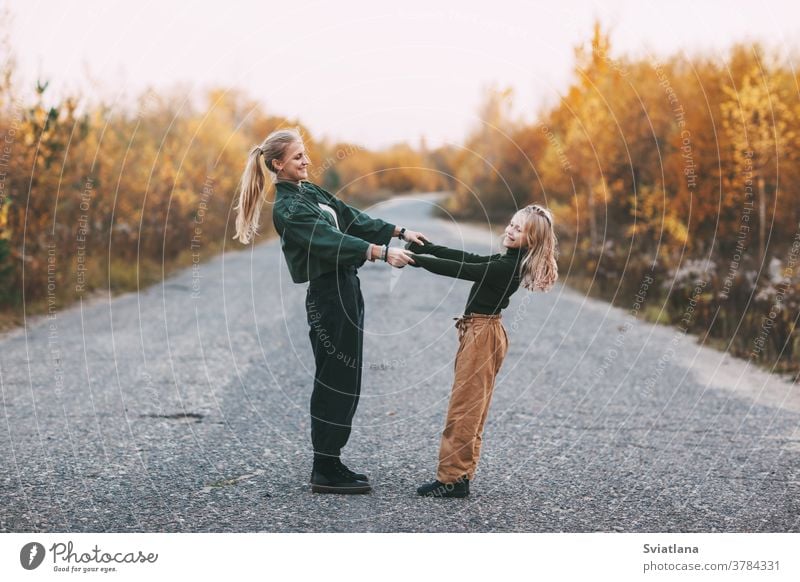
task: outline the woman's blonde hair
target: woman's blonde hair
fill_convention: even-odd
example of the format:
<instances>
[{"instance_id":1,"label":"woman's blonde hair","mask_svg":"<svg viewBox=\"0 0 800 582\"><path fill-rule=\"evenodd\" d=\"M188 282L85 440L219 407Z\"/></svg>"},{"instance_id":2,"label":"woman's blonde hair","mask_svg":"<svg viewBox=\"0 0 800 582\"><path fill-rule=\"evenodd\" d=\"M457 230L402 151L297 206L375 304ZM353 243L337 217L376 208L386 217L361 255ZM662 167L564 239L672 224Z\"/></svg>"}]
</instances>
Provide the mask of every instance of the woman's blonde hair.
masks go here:
<instances>
[{"instance_id":1,"label":"woman's blonde hair","mask_svg":"<svg viewBox=\"0 0 800 582\"><path fill-rule=\"evenodd\" d=\"M288 147L293 143L304 141L298 129L283 129L270 133L261 145L252 147L245 168L240 181L238 202L235 208L237 212L236 219L236 233L233 238L247 245L258 233L260 214L267 190L267 175L274 183L277 173L272 162L282 159Z\"/></svg>"},{"instance_id":2,"label":"woman's blonde hair","mask_svg":"<svg viewBox=\"0 0 800 582\"><path fill-rule=\"evenodd\" d=\"M557 255L557 241L554 230L552 213L547 209L535 204L522 208L519 212L523 214L525 223L522 228L526 246L528 250L521 264L521 286L531 291L539 290L546 292L550 290L558 278Z\"/></svg>"}]
</instances>

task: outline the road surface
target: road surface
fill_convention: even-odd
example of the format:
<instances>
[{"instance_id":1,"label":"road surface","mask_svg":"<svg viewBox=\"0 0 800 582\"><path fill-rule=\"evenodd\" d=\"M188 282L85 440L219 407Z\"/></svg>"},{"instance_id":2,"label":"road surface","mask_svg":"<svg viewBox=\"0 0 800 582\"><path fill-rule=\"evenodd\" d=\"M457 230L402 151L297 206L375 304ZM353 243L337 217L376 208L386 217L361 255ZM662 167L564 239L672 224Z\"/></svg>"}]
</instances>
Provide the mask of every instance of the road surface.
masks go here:
<instances>
[{"instance_id":1,"label":"road surface","mask_svg":"<svg viewBox=\"0 0 800 582\"><path fill-rule=\"evenodd\" d=\"M345 460L353 469L370 473L375 490L367 496L311 495L307 483L310 467L308 401L314 373L304 308L305 285L292 285L276 240L249 249L226 253L139 293L88 302L34 321L0 339L0 385L2 392L0 531L74 532L339 531L422 532L526 531L727 532L800 531L800 403L794 386L705 347L674 329L642 322L627 311L584 296L560 284L549 294L517 292L503 315L511 346L499 378L486 430L483 455L470 498L461 501L417 498L414 487L432 478L458 341L452 318L462 311L470 283L438 277L417 269L392 270L386 264L368 264L358 271L367 306L363 395ZM432 218L435 195L400 197L369 210L370 214L426 232L434 241L484 253L499 246L486 231Z\"/></svg>"}]
</instances>

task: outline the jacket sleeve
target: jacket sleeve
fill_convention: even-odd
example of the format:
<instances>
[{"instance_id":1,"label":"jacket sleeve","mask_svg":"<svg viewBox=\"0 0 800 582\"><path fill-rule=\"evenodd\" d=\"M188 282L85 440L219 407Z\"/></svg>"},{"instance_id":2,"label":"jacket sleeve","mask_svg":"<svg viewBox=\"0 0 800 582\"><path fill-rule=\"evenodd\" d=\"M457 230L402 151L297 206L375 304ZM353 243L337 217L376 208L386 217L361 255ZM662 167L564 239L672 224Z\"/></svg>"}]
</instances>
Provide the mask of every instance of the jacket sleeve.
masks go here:
<instances>
[{"instance_id":1,"label":"jacket sleeve","mask_svg":"<svg viewBox=\"0 0 800 582\"><path fill-rule=\"evenodd\" d=\"M498 261L491 260L478 263L472 263L434 257L414 253L413 258L414 262L413 266L421 267L430 272L437 274L470 281L497 280L502 280L513 275L513 269L509 268L508 264Z\"/></svg>"},{"instance_id":2,"label":"jacket sleeve","mask_svg":"<svg viewBox=\"0 0 800 582\"><path fill-rule=\"evenodd\" d=\"M495 256L487 255L479 255L431 243L420 245L411 241L405 248L417 254L429 254L439 258L468 263L479 263L491 261Z\"/></svg>"},{"instance_id":3,"label":"jacket sleeve","mask_svg":"<svg viewBox=\"0 0 800 582\"><path fill-rule=\"evenodd\" d=\"M328 199L340 218L340 225L345 233L371 243L384 245L390 242L396 226L379 219L372 218L365 213L353 208L320 187L313 185L319 192Z\"/></svg>"},{"instance_id":4,"label":"jacket sleeve","mask_svg":"<svg viewBox=\"0 0 800 582\"><path fill-rule=\"evenodd\" d=\"M276 206L273 210L273 221L278 233L284 241L304 249L310 254L320 259L331 262L346 265L359 265L364 262L369 243L361 239L342 232L325 220L316 215L303 206L298 204L289 210Z\"/></svg>"}]
</instances>

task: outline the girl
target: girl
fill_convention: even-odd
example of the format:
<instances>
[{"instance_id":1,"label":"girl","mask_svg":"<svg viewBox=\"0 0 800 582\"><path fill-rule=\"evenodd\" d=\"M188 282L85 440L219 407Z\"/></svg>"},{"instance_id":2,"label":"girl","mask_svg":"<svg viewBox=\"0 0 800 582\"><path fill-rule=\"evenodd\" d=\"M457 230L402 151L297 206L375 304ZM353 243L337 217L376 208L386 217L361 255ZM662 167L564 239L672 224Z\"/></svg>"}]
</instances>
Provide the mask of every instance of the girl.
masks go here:
<instances>
[{"instance_id":1,"label":"girl","mask_svg":"<svg viewBox=\"0 0 800 582\"><path fill-rule=\"evenodd\" d=\"M508 305L510 297L520 285L529 290L549 291L557 279L556 248L557 243L553 227L553 218L549 210L537 205L529 205L516 213L506 228L502 243L506 250L505 254L482 256L431 244L408 243L407 248L414 252L412 264L438 274L473 281L463 317L457 319L456 327L459 331L459 347L455 361L455 375L444 431L441 439L436 480L417 489L418 495L441 497L466 497L469 493L469 481L473 479L480 453L483 431L496 378L508 349L508 339L499 314Z\"/></svg>"},{"instance_id":2,"label":"girl","mask_svg":"<svg viewBox=\"0 0 800 582\"><path fill-rule=\"evenodd\" d=\"M403 249L389 249L388 244L393 236L418 243L426 239L422 234L368 216L349 206L320 187L307 181L309 160L300 133L295 130L281 130L270 134L262 144L252 149L242 178L236 220L236 238L246 245L256 235L268 174L276 184L273 220L292 279L296 283L308 283L306 306L309 334L316 365L313 391L311 397L311 435L314 457L311 479L312 491L322 493L367 493L371 488L366 475L351 471L340 460L341 450L348 440L360 393L363 344L364 303L356 270L367 260L382 260L401 268L410 262L410 253Z\"/></svg>"}]
</instances>

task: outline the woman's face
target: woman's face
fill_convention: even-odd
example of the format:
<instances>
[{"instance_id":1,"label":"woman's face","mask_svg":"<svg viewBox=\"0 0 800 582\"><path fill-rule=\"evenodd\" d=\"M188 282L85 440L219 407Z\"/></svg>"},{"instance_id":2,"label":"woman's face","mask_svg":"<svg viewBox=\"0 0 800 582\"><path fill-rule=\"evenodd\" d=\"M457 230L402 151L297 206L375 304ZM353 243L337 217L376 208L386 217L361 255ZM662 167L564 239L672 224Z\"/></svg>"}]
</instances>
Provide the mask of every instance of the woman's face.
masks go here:
<instances>
[{"instance_id":1,"label":"woman's face","mask_svg":"<svg viewBox=\"0 0 800 582\"><path fill-rule=\"evenodd\" d=\"M310 165L310 160L307 156L303 142L295 141L288 146L282 160L273 160L273 166L277 171L277 177L281 179L295 182L308 179L308 175L307 166Z\"/></svg>"},{"instance_id":2,"label":"woman's face","mask_svg":"<svg viewBox=\"0 0 800 582\"><path fill-rule=\"evenodd\" d=\"M521 248L525 246L525 240L523 230L525 218L521 212L517 212L512 218L505 231L502 241L503 246L507 248Z\"/></svg>"}]
</instances>

